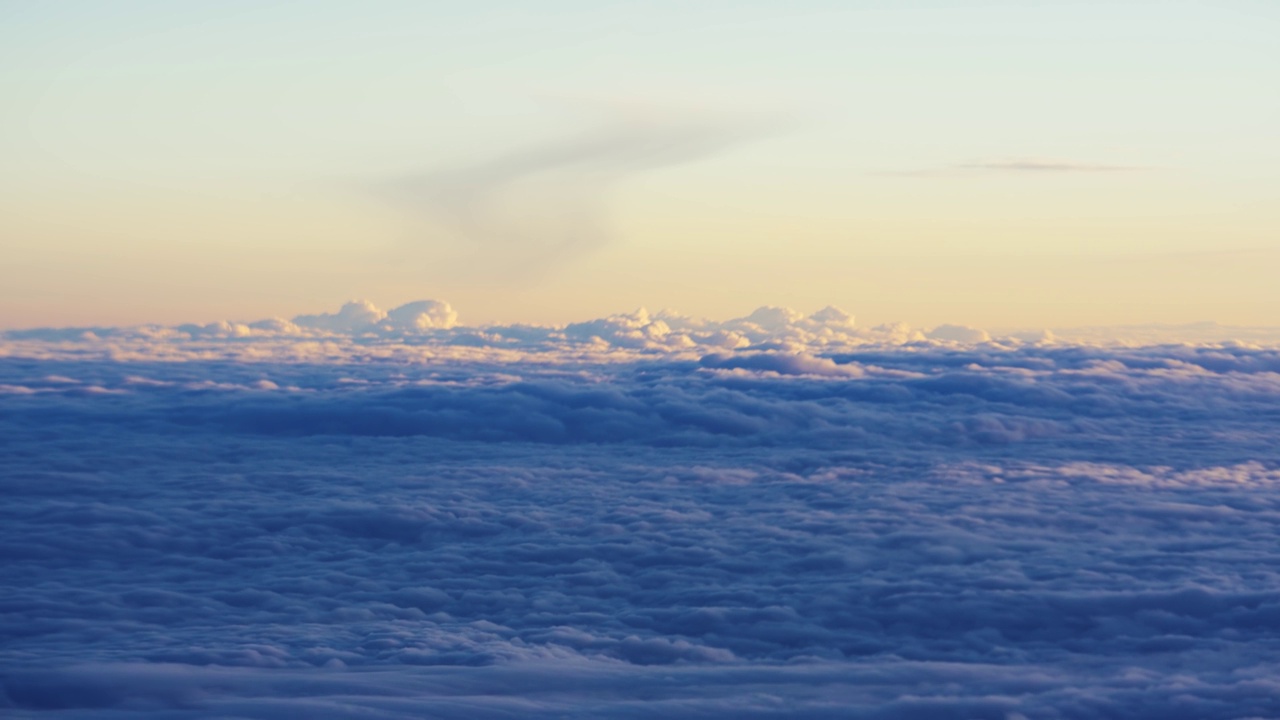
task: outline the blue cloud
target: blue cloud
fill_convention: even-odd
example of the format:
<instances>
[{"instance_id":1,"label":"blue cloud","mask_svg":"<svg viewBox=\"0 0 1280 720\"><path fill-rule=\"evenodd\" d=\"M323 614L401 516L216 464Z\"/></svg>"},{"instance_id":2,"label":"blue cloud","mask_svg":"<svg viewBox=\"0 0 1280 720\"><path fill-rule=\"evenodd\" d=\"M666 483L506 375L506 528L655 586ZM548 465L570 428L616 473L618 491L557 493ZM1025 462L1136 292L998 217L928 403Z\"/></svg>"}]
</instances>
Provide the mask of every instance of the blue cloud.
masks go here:
<instances>
[{"instance_id":1,"label":"blue cloud","mask_svg":"<svg viewBox=\"0 0 1280 720\"><path fill-rule=\"evenodd\" d=\"M176 340L160 331L110 359L64 338L18 340L0 367L0 711L16 717L673 717L1239 718L1275 716L1280 590L1267 581L1280 557L1273 540L1280 486L1273 445L1280 427L1280 351L1245 346L1112 348L1057 344L923 342L789 349L572 350L546 328L509 352L495 334L476 335L486 353L417 355L315 356L304 352L314 338ZM257 360L219 352L245 346L263 349Z\"/></svg>"}]
</instances>

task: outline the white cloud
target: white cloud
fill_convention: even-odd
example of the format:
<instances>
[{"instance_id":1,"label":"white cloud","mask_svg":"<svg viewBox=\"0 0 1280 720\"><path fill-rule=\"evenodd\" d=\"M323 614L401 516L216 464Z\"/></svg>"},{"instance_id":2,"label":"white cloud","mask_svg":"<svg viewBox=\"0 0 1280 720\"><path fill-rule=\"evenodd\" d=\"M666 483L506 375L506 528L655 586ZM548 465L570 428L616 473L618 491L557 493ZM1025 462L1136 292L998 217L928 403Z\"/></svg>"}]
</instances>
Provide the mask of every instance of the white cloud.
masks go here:
<instances>
[{"instance_id":1,"label":"white cloud","mask_svg":"<svg viewBox=\"0 0 1280 720\"><path fill-rule=\"evenodd\" d=\"M1011 348L1032 344L1136 346L1178 342L1265 347L1280 345L1280 329L1231 327L1208 323L1173 326L1145 326L1016 331L995 336L982 329L946 323L925 332L901 322L867 328L857 326L852 315L831 306L808 315L789 308L764 306L743 317L721 320L691 317L667 309L653 314L644 309L560 326L514 325L466 326L458 323L458 314L448 303L438 300L414 301L385 312L366 299L347 303L336 312L297 316L291 321L275 318L249 322L219 322L200 325L32 329L0 331L0 356L145 358L164 359L197 358L323 360L399 357L403 359L501 357L509 358L600 355L613 357L666 355L691 359L727 350L779 352L817 357L875 347L911 345L968 346L992 342Z\"/></svg>"},{"instance_id":2,"label":"white cloud","mask_svg":"<svg viewBox=\"0 0 1280 720\"><path fill-rule=\"evenodd\" d=\"M338 333L352 333L357 334L373 330L387 315L366 299L345 303L337 313L323 313L315 315L301 315L293 319L293 323L299 327Z\"/></svg>"},{"instance_id":3,"label":"white cloud","mask_svg":"<svg viewBox=\"0 0 1280 720\"><path fill-rule=\"evenodd\" d=\"M962 325L946 324L935 327L924 335L929 339L968 344L980 343L990 341L990 336L983 330Z\"/></svg>"},{"instance_id":4,"label":"white cloud","mask_svg":"<svg viewBox=\"0 0 1280 720\"><path fill-rule=\"evenodd\" d=\"M388 312L385 319L393 329L408 331L418 331L436 329L450 329L457 325L458 315L448 303L434 300L425 300L404 304Z\"/></svg>"}]
</instances>

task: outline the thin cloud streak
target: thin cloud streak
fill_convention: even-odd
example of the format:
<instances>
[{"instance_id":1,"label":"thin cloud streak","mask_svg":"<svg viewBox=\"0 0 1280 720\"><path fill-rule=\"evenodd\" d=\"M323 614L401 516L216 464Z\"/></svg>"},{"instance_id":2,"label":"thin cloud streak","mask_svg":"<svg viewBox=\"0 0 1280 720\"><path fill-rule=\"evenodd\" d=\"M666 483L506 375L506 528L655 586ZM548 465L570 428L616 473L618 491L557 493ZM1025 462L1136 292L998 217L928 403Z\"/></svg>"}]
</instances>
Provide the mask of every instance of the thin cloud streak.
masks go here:
<instances>
[{"instance_id":1,"label":"thin cloud streak","mask_svg":"<svg viewBox=\"0 0 1280 720\"><path fill-rule=\"evenodd\" d=\"M1006 159L974 162L959 164L955 168L967 170L1049 173L1099 173L1139 171L1149 169L1144 167L1098 163L1090 163L1049 159L1027 158Z\"/></svg>"},{"instance_id":2,"label":"thin cloud streak","mask_svg":"<svg viewBox=\"0 0 1280 720\"><path fill-rule=\"evenodd\" d=\"M880 171L872 174L884 176L911 177L959 176L977 173L1029 173L1033 174L1116 173L1143 172L1156 169L1144 166L1086 162L1041 158L1009 158L1004 159L981 160L925 169Z\"/></svg>"}]
</instances>

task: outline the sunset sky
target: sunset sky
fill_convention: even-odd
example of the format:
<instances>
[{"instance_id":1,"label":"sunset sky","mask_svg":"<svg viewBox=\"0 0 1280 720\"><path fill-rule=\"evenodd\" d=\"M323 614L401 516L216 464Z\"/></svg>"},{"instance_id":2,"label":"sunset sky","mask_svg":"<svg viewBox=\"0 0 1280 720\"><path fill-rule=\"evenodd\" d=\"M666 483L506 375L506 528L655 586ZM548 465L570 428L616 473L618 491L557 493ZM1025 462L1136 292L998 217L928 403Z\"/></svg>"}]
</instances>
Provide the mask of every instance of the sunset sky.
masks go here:
<instances>
[{"instance_id":1,"label":"sunset sky","mask_svg":"<svg viewBox=\"0 0 1280 720\"><path fill-rule=\"evenodd\" d=\"M832 303L858 315L859 324L953 322L993 328L1202 321L1274 326L1280 302L1280 5L1272 0L1170 1L678 2L14 2L0 4L0 328L288 317L364 297L386 307L421 298L447 299L467 322L563 323L646 306L717 317L739 316L765 303L812 311Z\"/></svg>"}]
</instances>

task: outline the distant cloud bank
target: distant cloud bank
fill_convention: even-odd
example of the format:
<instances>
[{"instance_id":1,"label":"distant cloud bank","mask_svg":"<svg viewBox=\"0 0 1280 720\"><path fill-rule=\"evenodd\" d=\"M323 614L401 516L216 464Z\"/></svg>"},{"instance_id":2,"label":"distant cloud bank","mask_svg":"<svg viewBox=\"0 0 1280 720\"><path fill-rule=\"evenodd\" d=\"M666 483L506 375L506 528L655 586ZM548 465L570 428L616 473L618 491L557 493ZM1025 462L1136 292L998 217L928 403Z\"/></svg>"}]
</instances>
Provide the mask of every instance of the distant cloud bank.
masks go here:
<instances>
[{"instance_id":1,"label":"distant cloud bank","mask_svg":"<svg viewBox=\"0 0 1280 720\"><path fill-rule=\"evenodd\" d=\"M831 306L809 314L782 307L764 306L743 317L726 320L697 318L666 309L653 314L645 309L557 326L520 324L467 326L448 302L422 299L384 311L367 300L356 300L332 312L245 322L117 327L46 328L0 331L0 354L37 357L100 355L116 358L206 358L218 355L240 359L357 359L393 355L424 358L474 357L487 351L514 359L529 354L666 354L695 358L714 352L787 352L801 354L824 354L876 347L957 347L988 344L1010 349L1031 345L1127 345L1236 343L1264 347L1280 345L1280 328L1223 326L1215 323L1026 330L997 333L958 324L945 324L930 328L914 328L902 322L860 328L851 314Z\"/></svg>"}]
</instances>

